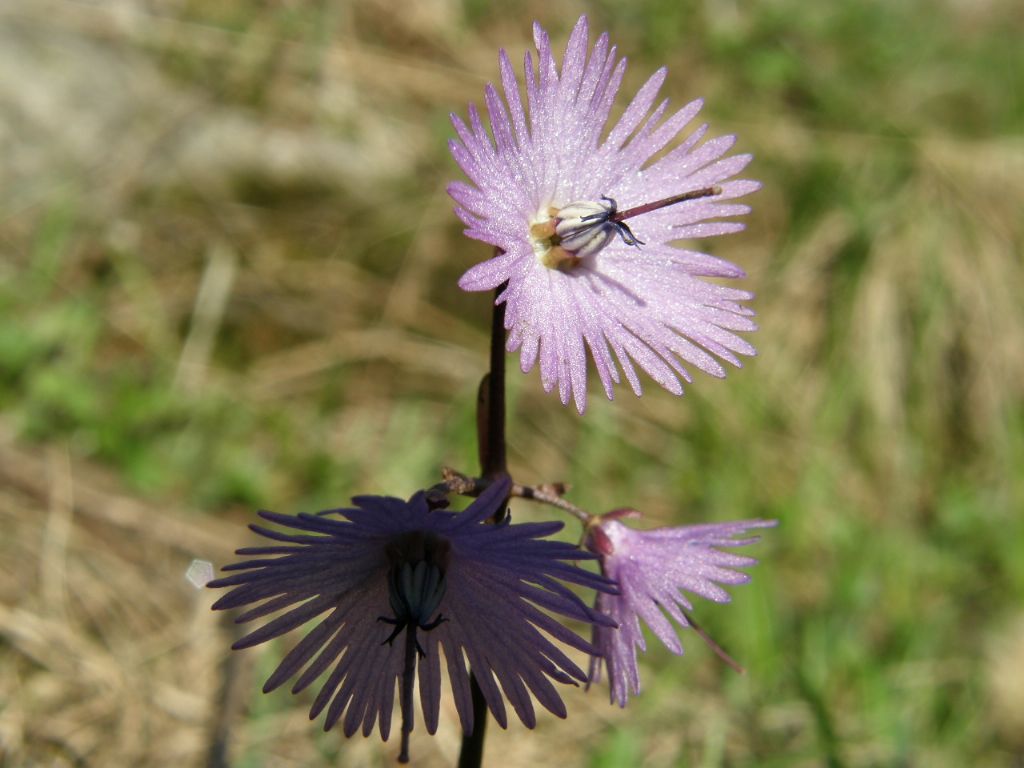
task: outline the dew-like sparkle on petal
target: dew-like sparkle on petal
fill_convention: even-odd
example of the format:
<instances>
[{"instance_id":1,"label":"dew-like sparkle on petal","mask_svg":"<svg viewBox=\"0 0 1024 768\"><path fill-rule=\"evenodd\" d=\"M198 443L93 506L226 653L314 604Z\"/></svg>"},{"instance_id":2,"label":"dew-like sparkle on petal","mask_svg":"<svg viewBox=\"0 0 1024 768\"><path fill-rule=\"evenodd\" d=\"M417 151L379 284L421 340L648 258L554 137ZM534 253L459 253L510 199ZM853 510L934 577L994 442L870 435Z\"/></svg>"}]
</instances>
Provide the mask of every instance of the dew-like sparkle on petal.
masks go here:
<instances>
[{"instance_id":1,"label":"dew-like sparkle on petal","mask_svg":"<svg viewBox=\"0 0 1024 768\"><path fill-rule=\"evenodd\" d=\"M497 249L494 257L468 269L458 283L466 290L483 291L502 285L510 352L520 350L520 366L525 372L539 366L543 386L584 412L586 402L588 357L592 359L607 397L623 380L639 395L638 366L671 393L682 394L691 366L717 377L724 376L723 362L735 366L754 348L736 333L754 330L750 310L741 304L750 294L725 302L720 287L704 278L741 278L742 268L681 246L681 240L720 236L743 228L734 218L748 213L747 206L725 203L757 190L758 183L737 177L752 158L747 154L729 155L735 136L707 137L705 125L690 127L703 105L699 99L673 111L658 94L667 77L664 68L652 74L615 121L611 117L626 65L604 34L590 47L587 18L579 18L560 65L542 27L533 28L537 54L524 56L523 89L508 55L499 55L501 89L485 88L486 115L471 106L468 123L453 116L452 154L468 179L448 186L467 235ZM626 211L641 213L624 222ZM610 203L619 206L617 219Z\"/></svg>"}]
</instances>

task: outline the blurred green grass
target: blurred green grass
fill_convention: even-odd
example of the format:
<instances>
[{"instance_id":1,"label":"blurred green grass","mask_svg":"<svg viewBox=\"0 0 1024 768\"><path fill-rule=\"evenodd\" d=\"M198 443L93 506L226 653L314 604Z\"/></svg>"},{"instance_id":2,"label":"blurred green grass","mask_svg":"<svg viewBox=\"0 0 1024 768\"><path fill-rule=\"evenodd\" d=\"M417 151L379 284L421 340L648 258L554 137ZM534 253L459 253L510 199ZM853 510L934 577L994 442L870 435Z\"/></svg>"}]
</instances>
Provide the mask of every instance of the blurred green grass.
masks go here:
<instances>
[{"instance_id":1,"label":"blurred green grass","mask_svg":"<svg viewBox=\"0 0 1024 768\"><path fill-rule=\"evenodd\" d=\"M257 506L289 511L337 506L354 493L406 494L433 481L441 464L474 467L473 395L486 349L487 301L457 292L455 278L484 253L462 237L442 189L458 172L446 154L447 114L481 98L481 83L496 79L496 46L520 56L535 17L560 40L584 9L630 58L626 92L664 63L674 104L702 95L713 132L737 131L740 150L756 153L751 174L764 182L746 233L706 245L748 269L763 327L753 338L761 356L723 382L699 378L680 401L649 386L643 400L593 401L582 419L539 391L537 376L511 375L510 449L513 471L524 480L573 482L573 500L593 510L636 505L652 524L772 516L782 523L758 549L762 563L730 607L701 606L700 620L751 672L737 679L691 637L683 661L652 649L643 671L647 690L601 734L573 746L587 765L1009 765L1024 759L1024 654L993 653L1024 612L1024 270L1020 256L1024 242L1024 14L1017 3L839 2L811 7L793 0L566 4L432 1L396 14L384 3L265 4L191 1L133 7L127 25L78 3L52 3L66 15L47 17L27 5L1 18L10 30L75 36L137 63L186 105L165 132L156 117L132 113L123 143L143 158L120 166L121 151L103 146L94 163L53 159L40 186L5 191L0 212L0 405L3 419L33 444L68 443L76 458L109 466L140 496L188 503L208 515L244 515ZM346 145L364 164L346 173L277 166L242 160L209 172L156 173L154 157L220 118ZM251 715L301 704L284 696L261 704L254 688ZM558 741L574 729L571 717L537 737ZM346 749L326 740L323 764L341 764ZM1016 698L1000 694L999 679L1016 679ZM195 299L211 285L211 311Z\"/></svg>"}]
</instances>

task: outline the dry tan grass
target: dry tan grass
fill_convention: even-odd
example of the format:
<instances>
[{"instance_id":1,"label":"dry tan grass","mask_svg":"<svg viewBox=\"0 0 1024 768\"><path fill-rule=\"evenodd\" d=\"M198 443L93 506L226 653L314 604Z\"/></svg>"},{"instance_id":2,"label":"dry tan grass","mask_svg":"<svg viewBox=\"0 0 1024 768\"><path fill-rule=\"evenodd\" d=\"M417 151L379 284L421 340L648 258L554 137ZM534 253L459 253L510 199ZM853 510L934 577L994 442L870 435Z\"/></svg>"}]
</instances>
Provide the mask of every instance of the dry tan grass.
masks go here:
<instances>
[{"instance_id":1,"label":"dry tan grass","mask_svg":"<svg viewBox=\"0 0 1024 768\"><path fill-rule=\"evenodd\" d=\"M6 433L0 442L0 524L3 530L0 557L5 564L0 581L0 675L5 701L0 712L0 754L8 765L201 765L207 749L226 635L209 609L210 598L184 581L184 569L194 556L223 561L234 527L216 520L148 506L120 494L92 469L72 465L66 452L55 447L42 455L17 448Z\"/></svg>"},{"instance_id":2,"label":"dry tan grass","mask_svg":"<svg viewBox=\"0 0 1024 768\"><path fill-rule=\"evenodd\" d=\"M67 452L55 447L41 455L16 445L6 433L0 437L0 525L5 533L0 546L0 647L0 692L0 765L188 766L221 765L220 760L254 760L265 767L322 765L326 755L341 749L335 765L387 765L394 759L393 745L382 745L377 738L345 740L337 731L323 736L305 715L309 697L299 702L282 690L272 695L271 711L250 710L259 701L257 672L267 648L225 653L236 631L208 609L214 597L186 582L185 572L193 557L223 563L244 537L240 526L190 512L147 505L120 493L109 477L91 467L71 464ZM491 723L487 759L506 765L579 764L586 746L627 714L607 704L605 691L569 691L565 694L574 719L566 724L544 712L534 735L515 722L506 732ZM728 727L724 700L696 691L673 692L665 701L661 736L648 742L650 764L664 764L684 746ZM449 696L444 698L439 733L431 739L417 731L412 742L417 766L453 765L459 749L458 719Z\"/></svg>"},{"instance_id":3,"label":"dry tan grass","mask_svg":"<svg viewBox=\"0 0 1024 768\"><path fill-rule=\"evenodd\" d=\"M305 397L323 389L339 364L361 364L327 430L325 450L350 454L375 488L404 489L405 475L390 485L389 444L379 433L389 422L394 396L415 387L431 420L447 419L452 391L478 376L485 335L463 304L440 302L421 288L445 282L481 254L453 226L442 173L408 199L391 191L394 180L418 174L435 141L429 121L439 103L458 110L495 76L495 46L528 41L526 20L492 26L490 38L460 33L458 2L433 0L396 15L383 0L360 5L359 13L381 22L383 39L372 43L348 33L357 4L340 3L339 36L326 45L282 36L269 15L246 35L186 20L187 2L98 4L37 0L0 7L0 39L8 53L0 85L22 78L36 89L23 116L35 140L0 168L4 256L27 264L41 208L62 195L73 196L91 237L69 244L59 289L70 295L87 282L97 252L120 254L118 279L106 296L103 352L110 367L145 356L175 368L183 397L230 391L249 403L292 403L296 414L315 410ZM1024 145L1007 137L975 142L930 136L909 140L915 162L905 181L866 210L873 235L830 360L823 360L836 298L834 272L842 252L864 224L848 210L829 211L797 242L779 242L791 211L771 179L757 199L752 231L730 242L729 257L749 267L762 327L755 342L768 353L734 376L781 419L778 434L751 449L768 496L781 496L800 475L805 457L824 453L844 479L841 488L868 517L910 510L927 488L902 481L923 451L931 459L957 451L957 437L986 474L1006 473L1006 415L1024 395L1024 220ZM91 463L74 460L65 446L18 445L0 423L0 765L206 765L226 738L232 756L268 766L391 764L394 746L318 732L300 701L281 690L265 700L256 693L272 650L226 653L234 632L207 609L212 599L185 582L184 571L194 556L222 564L244 540L243 526L167 503L140 501ZM669 764L686 744L705 765L746 746L722 694L700 690L664 692L641 749L649 765ZM589 745L625 720L600 691L568 693L570 722L544 717L535 736L518 726L489 736L487 751L497 764L578 766ZM799 169L823 151L843 158L850 183L874 183L886 137L811 131L790 116L770 114L738 127L744 148ZM536 373L518 388L522 421L510 447L516 465L531 478L562 479L581 435L580 421L538 390ZM658 393L639 402L623 391L614 414L597 403L590 414L633 449L657 458L694 418L692 410ZM816 430L837 366L844 366L870 466L862 466ZM222 103L168 73L174 57L221 64L228 84L244 90L265 77L262 113L244 104ZM799 754L814 755L813 715L798 698L768 703L759 714L761 727ZM269 210L241 199L232 191L240 176L326 191L312 210ZM381 217L376 229L403 236L404 250L385 271L349 257L372 247L349 222L367 214ZM699 396L725 436L749 438L731 386L700 386ZM418 765L451 765L459 744L448 697L438 738L413 740ZM937 671L965 680L970 673L959 660L897 667L892 680L900 692L931 686ZM892 758L855 715L843 726L852 765L881 764ZM249 353L238 371L216 364L209 345L228 327ZM1019 703L995 671L993 700L1012 739ZM793 610L822 601L825 584L794 577ZM654 485L630 502L668 518L667 492ZM111 98L68 112L72 95L106 83ZM702 74L673 71L677 89L700 92ZM1009 642L999 657L1016 659L1019 642Z\"/></svg>"}]
</instances>

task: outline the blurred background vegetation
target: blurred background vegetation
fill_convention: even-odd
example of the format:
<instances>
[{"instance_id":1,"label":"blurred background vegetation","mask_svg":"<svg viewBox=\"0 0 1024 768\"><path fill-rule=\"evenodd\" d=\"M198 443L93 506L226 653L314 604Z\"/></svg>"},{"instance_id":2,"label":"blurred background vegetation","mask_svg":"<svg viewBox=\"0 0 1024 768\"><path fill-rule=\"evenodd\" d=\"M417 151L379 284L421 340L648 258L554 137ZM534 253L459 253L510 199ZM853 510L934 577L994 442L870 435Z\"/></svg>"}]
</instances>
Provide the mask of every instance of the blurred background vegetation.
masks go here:
<instances>
[{"instance_id":1,"label":"blurred background vegetation","mask_svg":"<svg viewBox=\"0 0 1024 768\"><path fill-rule=\"evenodd\" d=\"M521 56L537 18L560 44L582 11L630 57L625 93L664 63L674 105L702 95L713 133L735 132L763 183L745 233L703 245L746 268L763 328L752 338L761 355L723 382L700 377L680 400L650 385L642 400L623 390L614 405L594 396L583 419L541 391L537 375L510 374L510 465L522 481L570 480L573 501L596 511L632 504L654 525L768 516L782 522L756 550L762 562L730 606L699 605L697 617L750 671L736 677L690 634L684 660L655 649L643 658L644 693L623 712L608 705L606 689L565 692L571 718L489 735L491 764L591 766L999 766L1024 764L1024 199L1024 7L1016 0L772 1L668 0L565 2L271 0L16 0L0 4L0 677L0 764L198 766L223 746L236 766L391 765L396 745L326 733L305 719L310 698L258 691L286 644L228 655L229 633L182 575L193 556L221 563L250 539L243 526L261 506L287 512L337 506L355 493L407 494L436 480L441 463L474 470L473 395L486 358L487 299L457 291L454 280L487 249L463 237L443 188L458 172L446 150L449 111L463 112L497 76L496 48ZM414 734L414 756L421 765L452 765L459 739L449 699L437 738Z\"/></svg>"}]
</instances>

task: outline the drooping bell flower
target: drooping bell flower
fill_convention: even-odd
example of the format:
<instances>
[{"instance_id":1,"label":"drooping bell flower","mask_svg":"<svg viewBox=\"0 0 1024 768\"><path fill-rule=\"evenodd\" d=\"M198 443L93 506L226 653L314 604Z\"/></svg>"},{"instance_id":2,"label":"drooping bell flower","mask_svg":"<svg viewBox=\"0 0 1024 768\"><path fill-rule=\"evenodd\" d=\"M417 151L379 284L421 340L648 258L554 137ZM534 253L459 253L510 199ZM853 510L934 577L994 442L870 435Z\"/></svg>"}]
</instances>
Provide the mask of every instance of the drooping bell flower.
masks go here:
<instances>
[{"instance_id":1,"label":"drooping bell flower","mask_svg":"<svg viewBox=\"0 0 1024 768\"><path fill-rule=\"evenodd\" d=\"M441 683L441 648L464 733L471 733L474 726L467 659L492 714L503 728L507 723L505 697L528 728L536 724L531 694L549 711L564 718L566 709L552 681L574 684L587 681L586 675L551 639L590 653L598 650L548 614L591 623L612 623L590 608L561 582L599 589L612 589L606 579L576 566L575 561L593 557L570 544L544 539L561 528L562 523L490 524L483 521L502 518L511 482L505 476L491 484L463 513L453 513L436 508L421 491L408 500L373 496L355 497L355 507L295 516L263 512L259 515L286 530L249 526L276 544L237 550L246 559L222 569L233 573L209 583L210 587L231 589L214 604L215 610L251 606L236 618L241 623L284 612L233 644L235 649L247 648L283 635L315 620L315 626L287 654L263 687L268 693L295 677L292 693L304 690L330 671L311 707L311 720L326 709L325 731L340 721L345 735L370 734L378 722L382 739L389 737L395 692L398 688L403 722L401 761L408 758L408 736L414 721L412 694L415 674L427 731L434 734L438 724Z\"/></svg>"},{"instance_id":2,"label":"drooping bell flower","mask_svg":"<svg viewBox=\"0 0 1024 768\"><path fill-rule=\"evenodd\" d=\"M732 597L719 585L738 585L750 580L749 574L734 569L756 565L756 559L722 551L718 548L745 546L760 541L758 536L742 537L748 530L776 526L775 520L757 520L644 530L636 530L620 522L622 518L640 516L635 510L617 510L593 519L586 530L585 546L599 556L602 573L618 585L618 594L598 593L596 609L617 624L617 629L601 624L595 625L592 641L601 653L592 657L589 673L590 682L600 681L602 665L607 665L612 702L624 708L630 694L637 695L641 690L636 650L647 650L640 625L641 619L671 652L681 656L684 648L670 617L683 629L695 625L685 612L694 610L686 593L690 593L718 603L728 603Z\"/></svg>"}]
</instances>

